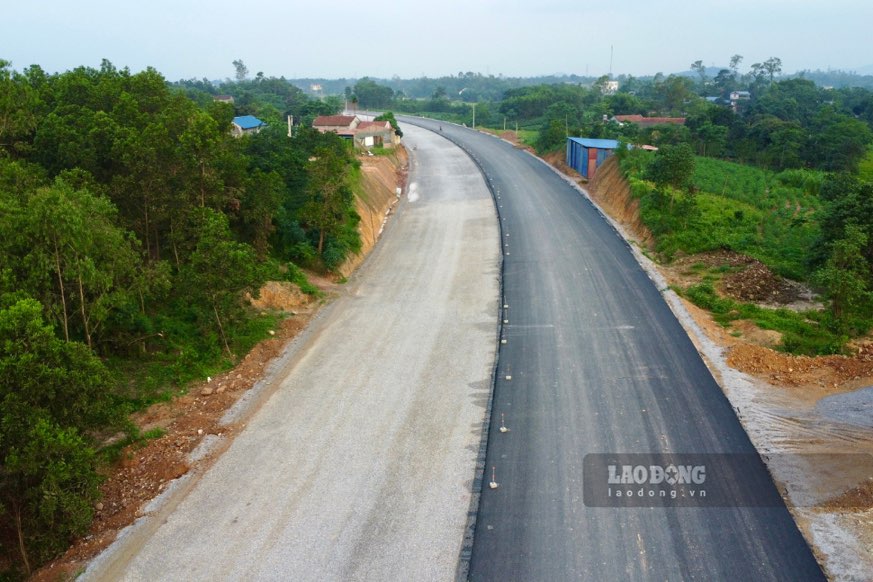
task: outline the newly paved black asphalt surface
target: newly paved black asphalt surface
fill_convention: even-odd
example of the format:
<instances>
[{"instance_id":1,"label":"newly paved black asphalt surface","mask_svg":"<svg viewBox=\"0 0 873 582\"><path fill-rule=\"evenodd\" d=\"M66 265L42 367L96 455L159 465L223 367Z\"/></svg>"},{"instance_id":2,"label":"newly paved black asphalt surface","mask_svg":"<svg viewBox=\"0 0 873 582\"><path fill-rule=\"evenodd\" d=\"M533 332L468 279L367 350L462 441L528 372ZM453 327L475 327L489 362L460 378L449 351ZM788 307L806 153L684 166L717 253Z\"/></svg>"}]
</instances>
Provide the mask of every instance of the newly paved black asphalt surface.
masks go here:
<instances>
[{"instance_id":1,"label":"newly paved black asphalt surface","mask_svg":"<svg viewBox=\"0 0 873 582\"><path fill-rule=\"evenodd\" d=\"M500 347L485 476L468 577L475 581L604 580L816 580L824 577L761 462L746 463L742 471L720 471L716 460L707 467L708 485L734 491L747 504L760 500L760 507L690 507L680 502L671 507L590 507L583 502L583 458L592 453L755 453L731 406L661 296L617 233L579 193L537 159L498 139L449 124L404 118L408 122L432 129L463 146L477 161L496 194L503 231L504 261L505 344ZM493 466L499 488L488 488ZM510 432L500 433L501 414Z\"/></svg>"}]
</instances>

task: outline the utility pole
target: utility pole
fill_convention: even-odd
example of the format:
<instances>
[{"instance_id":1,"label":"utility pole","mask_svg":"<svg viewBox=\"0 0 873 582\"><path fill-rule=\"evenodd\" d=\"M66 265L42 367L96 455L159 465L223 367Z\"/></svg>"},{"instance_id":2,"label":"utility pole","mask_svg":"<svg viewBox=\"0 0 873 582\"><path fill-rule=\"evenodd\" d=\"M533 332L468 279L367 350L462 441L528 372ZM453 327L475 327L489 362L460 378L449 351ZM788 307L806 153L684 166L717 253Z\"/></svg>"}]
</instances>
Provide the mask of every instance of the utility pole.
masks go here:
<instances>
[{"instance_id":1,"label":"utility pole","mask_svg":"<svg viewBox=\"0 0 873 582\"><path fill-rule=\"evenodd\" d=\"M475 129L475 118L476 108L476 104L475 101L472 105L472 128Z\"/></svg>"},{"instance_id":2,"label":"utility pole","mask_svg":"<svg viewBox=\"0 0 873 582\"><path fill-rule=\"evenodd\" d=\"M609 70L609 79L612 80L613 65L614 47L615 46L611 45L610 65Z\"/></svg>"}]
</instances>

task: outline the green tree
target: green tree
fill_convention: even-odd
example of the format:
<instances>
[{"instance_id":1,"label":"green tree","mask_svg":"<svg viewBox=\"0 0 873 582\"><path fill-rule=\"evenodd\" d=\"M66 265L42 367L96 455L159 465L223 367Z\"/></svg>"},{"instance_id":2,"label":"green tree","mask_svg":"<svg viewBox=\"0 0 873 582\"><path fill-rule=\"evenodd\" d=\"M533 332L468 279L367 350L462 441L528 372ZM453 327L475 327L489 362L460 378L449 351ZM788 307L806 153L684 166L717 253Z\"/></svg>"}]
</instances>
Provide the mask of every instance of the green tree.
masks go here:
<instances>
[{"instance_id":1,"label":"green tree","mask_svg":"<svg viewBox=\"0 0 873 582\"><path fill-rule=\"evenodd\" d=\"M707 76L706 67L701 60L697 60L690 65L691 70L697 73L699 77L701 90L705 90Z\"/></svg>"},{"instance_id":2,"label":"green tree","mask_svg":"<svg viewBox=\"0 0 873 582\"><path fill-rule=\"evenodd\" d=\"M370 78L366 77L359 80L354 87L354 93L358 100L360 106L366 109L379 109L387 107L391 104L394 93L391 88L378 84Z\"/></svg>"},{"instance_id":3,"label":"green tree","mask_svg":"<svg viewBox=\"0 0 873 582\"><path fill-rule=\"evenodd\" d=\"M730 60L729 68L733 72L735 77L738 73L739 66L743 60L743 56L738 54L734 54Z\"/></svg>"},{"instance_id":4,"label":"green tree","mask_svg":"<svg viewBox=\"0 0 873 582\"><path fill-rule=\"evenodd\" d=\"M31 86L26 77L10 70L11 62L0 59L0 152L17 153L26 150L31 133L35 130L37 122L36 110L38 105L38 94Z\"/></svg>"},{"instance_id":5,"label":"green tree","mask_svg":"<svg viewBox=\"0 0 873 582\"><path fill-rule=\"evenodd\" d=\"M374 118L374 121L388 121L390 122L395 134L399 137L403 137L403 133L392 111L388 111Z\"/></svg>"},{"instance_id":6,"label":"green tree","mask_svg":"<svg viewBox=\"0 0 873 582\"><path fill-rule=\"evenodd\" d=\"M683 77L672 75L660 83L656 83L655 90L660 99L663 109L668 112L673 113L682 113L685 104L694 95L692 91L693 83L690 79Z\"/></svg>"},{"instance_id":7,"label":"green tree","mask_svg":"<svg viewBox=\"0 0 873 582\"><path fill-rule=\"evenodd\" d=\"M846 226L851 225L861 229L867 241L861 252L869 264L873 267L873 182L863 182L848 174L836 174L826 179L822 186L821 197L825 203L817 218L821 229L821 241L816 247L822 250L830 248L835 242L845 238ZM817 264L823 264L828 255L818 255Z\"/></svg>"},{"instance_id":8,"label":"green tree","mask_svg":"<svg viewBox=\"0 0 873 582\"><path fill-rule=\"evenodd\" d=\"M648 178L660 186L670 186L679 190L684 190L688 188L694 173L695 163L693 151L689 145L684 143L673 146L667 145L662 147L657 151L648 171Z\"/></svg>"},{"instance_id":9,"label":"green tree","mask_svg":"<svg viewBox=\"0 0 873 582\"><path fill-rule=\"evenodd\" d=\"M348 186L348 165L344 156L335 148L322 147L316 150L313 160L308 167L309 180L306 190L307 200L301 209L300 216L305 225L318 231L317 254L323 254L326 237L337 234L341 230L346 212L352 201L352 193Z\"/></svg>"},{"instance_id":10,"label":"green tree","mask_svg":"<svg viewBox=\"0 0 873 582\"><path fill-rule=\"evenodd\" d=\"M245 81L248 77L249 70L242 60L243 59L237 59L232 62L235 70L235 77L238 83L239 82Z\"/></svg>"},{"instance_id":11,"label":"green tree","mask_svg":"<svg viewBox=\"0 0 873 582\"><path fill-rule=\"evenodd\" d=\"M213 320L228 356L234 357L229 344L227 323L242 312L242 299L244 292L256 296L264 280L264 273L257 260L256 253L249 245L234 241L227 217L222 213L208 209L198 211L199 239L180 275L180 284L186 296L191 299L194 306L204 308L203 321Z\"/></svg>"},{"instance_id":12,"label":"green tree","mask_svg":"<svg viewBox=\"0 0 873 582\"><path fill-rule=\"evenodd\" d=\"M764 70L768 76L771 84L774 82L775 76L782 72L782 62L780 58L776 57L771 57L762 64Z\"/></svg>"},{"instance_id":13,"label":"green tree","mask_svg":"<svg viewBox=\"0 0 873 582\"><path fill-rule=\"evenodd\" d=\"M865 333L873 315L873 272L868 261L864 258L863 253L869 242L867 235L860 227L848 223L843 237L830 244L830 255L823 268L816 272L814 280L826 290L826 296L830 300L833 323L838 330L846 332L854 318L861 318L863 328L853 331Z\"/></svg>"},{"instance_id":14,"label":"green tree","mask_svg":"<svg viewBox=\"0 0 873 582\"><path fill-rule=\"evenodd\" d=\"M13 231L4 242L10 257L21 257L5 266L0 259L0 268L6 266L15 273L21 288L40 298L60 324L66 341L79 335L91 348L104 330L104 325L113 311L130 300L140 262L135 238L116 226L116 210L109 200L75 188L59 178L53 186L39 189L17 201L12 195L0 193L0 198L5 198L10 212L7 216Z\"/></svg>"},{"instance_id":15,"label":"green tree","mask_svg":"<svg viewBox=\"0 0 873 582\"><path fill-rule=\"evenodd\" d=\"M111 395L111 378L103 365L83 344L59 340L43 318L41 305L33 299L26 298L0 304L0 422L0 512L6 511L11 519L0 520L1 528L15 536L20 561L26 573L64 549L75 535L83 533L90 522L98 484L94 454L86 434L96 428L120 424L120 415Z\"/></svg>"}]
</instances>

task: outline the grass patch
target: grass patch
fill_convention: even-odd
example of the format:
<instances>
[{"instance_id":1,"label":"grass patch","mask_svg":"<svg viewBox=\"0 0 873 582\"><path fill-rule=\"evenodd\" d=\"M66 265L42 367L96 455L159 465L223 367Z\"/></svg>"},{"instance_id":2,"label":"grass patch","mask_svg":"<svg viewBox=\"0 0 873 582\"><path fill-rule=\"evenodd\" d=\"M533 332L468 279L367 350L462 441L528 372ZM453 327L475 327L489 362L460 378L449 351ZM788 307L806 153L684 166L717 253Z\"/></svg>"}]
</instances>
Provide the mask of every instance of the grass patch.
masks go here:
<instances>
[{"instance_id":1,"label":"grass patch","mask_svg":"<svg viewBox=\"0 0 873 582\"><path fill-rule=\"evenodd\" d=\"M814 217L822 205L818 196L824 174L805 170L790 170L777 174L761 169L709 158L697 157L691 192L676 191L666 187L660 189L643 179L652 156L628 155L621 160L623 173L628 177L633 195L640 200L641 219L656 237L656 250L668 261L679 252L693 254L720 249L727 249L746 254L759 260L781 275L796 280L804 280L808 275L808 259L819 236L819 227Z\"/></svg>"},{"instance_id":2,"label":"grass patch","mask_svg":"<svg viewBox=\"0 0 873 582\"><path fill-rule=\"evenodd\" d=\"M293 263L288 263L288 271L286 275L286 279L298 286L303 293L317 298L321 297L323 294L321 290L310 282L303 270Z\"/></svg>"},{"instance_id":3,"label":"grass patch","mask_svg":"<svg viewBox=\"0 0 873 582\"><path fill-rule=\"evenodd\" d=\"M718 295L709 280L683 290L677 288L677 292L699 307L708 310L719 324L726 327L735 320L750 320L760 328L776 331L782 334L782 341L777 349L793 354L815 356L841 353L847 338L829 330L826 324L826 313L815 311L796 312L786 309L773 309L761 307L754 304L738 302Z\"/></svg>"},{"instance_id":4,"label":"grass patch","mask_svg":"<svg viewBox=\"0 0 873 582\"><path fill-rule=\"evenodd\" d=\"M395 153L393 148L387 148L383 146L374 146L366 149L375 156L392 157Z\"/></svg>"},{"instance_id":5,"label":"grass patch","mask_svg":"<svg viewBox=\"0 0 873 582\"><path fill-rule=\"evenodd\" d=\"M190 322L175 318L162 323L169 323L161 333L159 340L160 348L145 356L128 358L113 358L106 361L107 366L119 381L118 396L123 406L130 412L142 410L156 403L169 401L177 394L184 393L188 384L231 369L235 364L220 347L220 341L214 333L205 333ZM278 314L252 315L227 327L231 350L238 358L246 354L259 342L270 337L268 331L276 328L281 319L279 315Z\"/></svg>"},{"instance_id":6,"label":"grass patch","mask_svg":"<svg viewBox=\"0 0 873 582\"><path fill-rule=\"evenodd\" d=\"M144 432L138 432L134 426L128 432L126 437L106 446L102 447L97 453L101 463L112 464L116 463L120 459L122 450L131 445L135 445L138 449L144 447L148 441L163 437L166 433L165 429L157 427Z\"/></svg>"}]
</instances>

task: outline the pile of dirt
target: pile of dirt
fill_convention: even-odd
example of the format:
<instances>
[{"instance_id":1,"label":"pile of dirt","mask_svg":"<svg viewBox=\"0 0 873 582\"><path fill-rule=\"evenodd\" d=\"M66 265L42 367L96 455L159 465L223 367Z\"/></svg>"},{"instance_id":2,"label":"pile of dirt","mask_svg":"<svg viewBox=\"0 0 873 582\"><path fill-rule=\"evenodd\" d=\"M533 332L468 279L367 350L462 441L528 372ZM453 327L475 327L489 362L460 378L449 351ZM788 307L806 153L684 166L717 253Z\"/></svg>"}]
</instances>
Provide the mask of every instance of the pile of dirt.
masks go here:
<instances>
[{"instance_id":1,"label":"pile of dirt","mask_svg":"<svg viewBox=\"0 0 873 582\"><path fill-rule=\"evenodd\" d=\"M721 249L692 255L680 256L669 265L659 265L660 269L672 284L685 287L697 284L702 280L702 273L695 267L702 266L708 269L729 268L730 272L724 275L717 286L717 291L722 295L736 300L774 307L785 307L798 310L822 308L814 299L814 295L809 288L800 283L786 279L776 274L762 262L747 255L728 250Z\"/></svg>"},{"instance_id":2,"label":"pile of dirt","mask_svg":"<svg viewBox=\"0 0 873 582\"><path fill-rule=\"evenodd\" d=\"M818 508L831 511L854 511L860 509L867 509L873 507L873 476L860 485L853 488L847 491L841 495L821 503Z\"/></svg>"},{"instance_id":3,"label":"pile of dirt","mask_svg":"<svg viewBox=\"0 0 873 582\"><path fill-rule=\"evenodd\" d=\"M697 254L682 256L673 261L672 265L678 267L687 267L693 265L702 265L709 268L728 267L735 268L744 267L757 261L747 255L728 250L720 249L719 250L709 251Z\"/></svg>"},{"instance_id":4,"label":"pile of dirt","mask_svg":"<svg viewBox=\"0 0 873 582\"><path fill-rule=\"evenodd\" d=\"M725 295L745 302L763 303L783 305L789 304L801 299L802 288L798 285L791 282L775 274L765 265L759 261L751 259L742 270L728 274L721 280L720 291Z\"/></svg>"},{"instance_id":5,"label":"pile of dirt","mask_svg":"<svg viewBox=\"0 0 873 582\"><path fill-rule=\"evenodd\" d=\"M249 298L251 305L257 309L263 310L289 312L293 312L307 305L313 301L313 297L302 292L298 286L286 281L269 281L260 290L258 299Z\"/></svg>"},{"instance_id":6,"label":"pile of dirt","mask_svg":"<svg viewBox=\"0 0 873 582\"><path fill-rule=\"evenodd\" d=\"M866 385L873 376L873 342L856 343L853 356L820 356L816 357L796 356L778 352L762 346L740 343L734 345L728 350L727 364L742 372L761 377L776 385L787 386L817 386L836 391L855 389Z\"/></svg>"}]
</instances>

